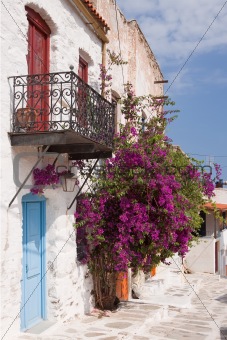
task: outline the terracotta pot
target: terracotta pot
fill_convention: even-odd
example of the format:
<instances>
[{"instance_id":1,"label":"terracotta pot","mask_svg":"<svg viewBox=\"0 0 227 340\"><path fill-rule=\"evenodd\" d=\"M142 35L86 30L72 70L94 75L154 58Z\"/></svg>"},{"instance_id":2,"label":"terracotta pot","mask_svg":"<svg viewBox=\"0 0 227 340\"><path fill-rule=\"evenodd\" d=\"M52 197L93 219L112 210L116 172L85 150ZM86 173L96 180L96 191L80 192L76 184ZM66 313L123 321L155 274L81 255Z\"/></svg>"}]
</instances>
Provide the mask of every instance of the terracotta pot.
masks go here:
<instances>
[{"instance_id":1,"label":"terracotta pot","mask_svg":"<svg viewBox=\"0 0 227 340\"><path fill-rule=\"evenodd\" d=\"M21 108L16 111L16 126L18 127L25 128L29 128L36 122L36 118L39 114L37 110L32 109L28 108Z\"/></svg>"}]
</instances>

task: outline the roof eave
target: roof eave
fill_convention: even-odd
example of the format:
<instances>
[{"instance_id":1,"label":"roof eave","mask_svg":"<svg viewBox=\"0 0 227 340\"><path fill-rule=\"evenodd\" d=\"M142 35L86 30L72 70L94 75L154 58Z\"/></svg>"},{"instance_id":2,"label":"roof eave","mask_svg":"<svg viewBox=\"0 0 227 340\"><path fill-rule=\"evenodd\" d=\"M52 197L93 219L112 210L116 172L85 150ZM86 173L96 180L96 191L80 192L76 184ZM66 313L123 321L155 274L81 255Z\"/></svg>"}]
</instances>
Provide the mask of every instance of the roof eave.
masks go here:
<instances>
[{"instance_id":1,"label":"roof eave","mask_svg":"<svg viewBox=\"0 0 227 340\"><path fill-rule=\"evenodd\" d=\"M71 2L75 4L75 5L86 19L88 20L88 22L93 28L98 37L104 42L109 44L109 40L104 29L104 25L102 28L100 24L100 23L90 12L84 3L83 3L79 0L70 0Z\"/></svg>"}]
</instances>

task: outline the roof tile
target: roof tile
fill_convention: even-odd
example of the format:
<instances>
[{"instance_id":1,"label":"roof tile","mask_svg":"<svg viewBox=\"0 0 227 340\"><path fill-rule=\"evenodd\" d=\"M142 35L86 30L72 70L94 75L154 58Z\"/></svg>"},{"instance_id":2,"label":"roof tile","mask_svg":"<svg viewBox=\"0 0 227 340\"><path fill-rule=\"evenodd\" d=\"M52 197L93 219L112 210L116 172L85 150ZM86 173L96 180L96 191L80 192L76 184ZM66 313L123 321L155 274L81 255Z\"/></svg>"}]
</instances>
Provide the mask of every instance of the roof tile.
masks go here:
<instances>
[{"instance_id":1,"label":"roof tile","mask_svg":"<svg viewBox=\"0 0 227 340\"><path fill-rule=\"evenodd\" d=\"M97 18L96 19L107 29L111 29L110 28L107 23L97 11L93 5L90 1L91 0L81 0L86 6L93 16Z\"/></svg>"},{"instance_id":2,"label":"roof tile","mask_svg":"<svg viewBox=\"0 0 227 340\"><path fill-rule=\"evenodd\" d=\"M222 210L227 210L227 204L219 203L215 203L217 209ZM213 207L212 203L206 203L205 206L206 208L214 210L212 209L214 209L214 205Z\"/></svg>"}]
</instances>

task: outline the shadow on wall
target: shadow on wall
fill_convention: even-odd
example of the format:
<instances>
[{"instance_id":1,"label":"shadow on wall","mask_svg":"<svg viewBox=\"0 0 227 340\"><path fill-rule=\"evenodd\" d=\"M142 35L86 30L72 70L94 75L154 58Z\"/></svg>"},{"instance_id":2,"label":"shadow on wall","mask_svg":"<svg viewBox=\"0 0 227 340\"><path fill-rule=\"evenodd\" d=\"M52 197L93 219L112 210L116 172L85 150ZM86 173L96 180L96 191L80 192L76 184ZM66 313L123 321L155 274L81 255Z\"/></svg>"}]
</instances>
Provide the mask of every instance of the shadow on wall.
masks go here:
<instances>
[{"instance_id":1,"label":"shadow on wall","mask_svg":"<svg viewBox=\"0 0 227 340\"><path fill-rule=\"evenodd\" d=\"M209 249L209 243L206 248L201 250L202 251L198 254L197 255L197 256L194 261L190 264L191 266L199 259L200 259L202 254L206 251L207 251L208 247ZM187 259L185 262L187 263Z\"/></svg>"},{"instance_id":2,"label":"shadow on wall","mask_svg":"<svg viewBox=\"0 0 227 340\"><path fill-rule=\"evenodd\" d=\"M211 245L210 246L210 242L214 239L211 237L204 237L200 239L198 244L194 244L190 249L185 258L184 262L187 268L193 270L193 265L194 265L198 262L196 261L200 261L203 255L206 257L208 252L212 255L212 250L209 249ZM204 244L204 248L199 249L202 245L202 243Z\"/></svg>"},{"instance_id":3,"label":"shadow on wall","mask_svg":"<svg viewBox=\"0 0 227 340\"><path fill-rule=\"evenodd\" d=\"M221 327L220 330L220 339L223 340L227 340L227 327Z\"/></svg>"},{"instance_id":4,"label":"shadow on wall","mask_svg":"<svg viewBox=\"0 0 227 340\"><path fill-rule=\"evenodd\" d=\"M216 300L222 303L227 304L227 294L221 296L217 298L216 299Z\"/></svg>"}]
</instances>

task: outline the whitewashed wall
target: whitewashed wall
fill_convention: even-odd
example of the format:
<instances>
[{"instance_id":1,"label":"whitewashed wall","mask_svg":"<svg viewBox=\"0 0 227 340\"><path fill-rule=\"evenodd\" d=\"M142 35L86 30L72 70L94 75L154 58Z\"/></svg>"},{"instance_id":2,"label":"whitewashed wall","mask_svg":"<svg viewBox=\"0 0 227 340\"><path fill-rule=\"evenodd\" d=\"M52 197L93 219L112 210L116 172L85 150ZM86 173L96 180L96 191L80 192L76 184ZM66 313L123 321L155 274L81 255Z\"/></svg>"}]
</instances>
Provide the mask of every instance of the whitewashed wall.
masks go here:
<instances>
[{"instance_id":1,"label":"whitewashed wall","mask_svg":"<svg viewBox=\"0 0 227 340\"><path fill-rule=\"evenodd\" d=\"M226 229L222 231L220 237L220 261L219 270L219 274L223 276L227 276L227 229Z\"/></svg>"},{"instance_id":2,"label":"whitewashed wall","mask_svg":"<svg viewBox=\"0 0 227 340\"><path fill-rule=\"evenodd\" d=\"M2 235L1 251L2 281L1 303L2 313L2 330L3 334L12 322L12 326L7 334L7 339L13 339L12 334L20 329L19 313L21 300L22 258L22 207L21 202L22 196L29 192L29 188L22 189L12 206L8 208L9 203L18 189L13 180L13 160L21 153L30 151L36 153L37 149L33 147L11 147L7 133L10 131L11 100L12 82L7 77L28 74L26 57L28 48L27 41L28 22L26 17L25 4L39 13L49 26L51 30L50 49L50 72L68 71L70 65L74 65L76 74L78 69L79 53L89 62L89 83L97 90L99 89L98 80L102 46L101 42L85 23L69 1L53 0L49 1L43 0L28 1L24 0L5 0L4 3L9 12L2 5L1 12L1 34L2 38L1 59L1 139L2 153L1 157L2 163ZM47 232L46 236L47 264L51 268L47 273L47 317L51 320L68 320L89 310L90 301L91 280L85 279L86 271L85 267L78 266L76 262L76 254L75 235L72 224L75 206L66 214L67 207L74 197L75 193L64 193L60 188L55 190L45 190L45 196L47 200L47 218L46 222ZM21 182L25 178L38 157L34 153L34 156L21 158L19 169ZM30 179L27 184L32 184Z\"/></svg>"},{"instance_id":3,"label":"whitewashed wall","mask_svg":"<svg viewBox=\"0 0 227 340\"><path fill-rule=\"evenodd\" d=\"M220 232L222 229L222 223L217 220L214 215L213 211L209 211L206 215L206 237L199 238L199 244L194 243L189 252L186 256L185 261L187 268L193 271L215 273L215 241L217 243L218 254L217 252L218 272L222 275L227 275L226 269L227 257L227 251L226 230ZM223 188L215 188L215 195L212 199L213 202L224 204L227 204L227 189ZM216 227L217 240L214 239L214 233Z\"/></svg>"},{"instance_id":4,"label":"whitewashed wall","mask_svg":"<svg viewBox=\"0 0 227 340\"><path fill-rule=\"evenodd\" d=\"M215 219L214 213L212 210L208 210L208 212L206 215L206 235L209 236L214 236L215 227L216 229L217 238L219 235L221 229L222 231L223 226L222 222L218 221L220 220ZM218 204L227 204L227 189L223 188L216 188L214 192L216 196L212 197L212 201Z\"/></svg>"},{"instance_id":5,"label":"whitewashed wall","mask_svg":"<svg viewBox=\"0 0 227 340\"><path fill-rule=\"evenodd\" d=\"M215 195L212 200L217 203L226 204L227 204L227 188L216 188L215 191Z\"/></svg>"},{"instance_id":6,"label":"whitewashed wall","mask_svg":"<svg viewBox=\"0 0 227 340\"><path fill-rule=\"evenodd\" d=\"M225 228L223 231L223 222L216 221L216 226L217 234L218 240L217 238L218 245L217 250L218 248L218 273L223 276L227 276L227 231ZM220 204L227 204L227 188L216 188L215 191L215 196L213 197L213 201ZM212 228L212 223L210 223L210 226L208 223L208 227ZM214 222L213 223L213 230L214 228ZM213 221L214 221L214 217L213 216Z\"/></svg>"},{"instance_id":7,"label":"whitewashed wall","mask_svg":"<svg viewBox=\"0 0 227 340\"><path fill-rule=\"evenodd\" d=\"M193 272L202 272L215 274L215 239L212 237L204 237L199 239L199 243L194 243L187 254L186 255L184 262L186 266L186 268L190 269Z\"/></svg>"}]
</instances>

